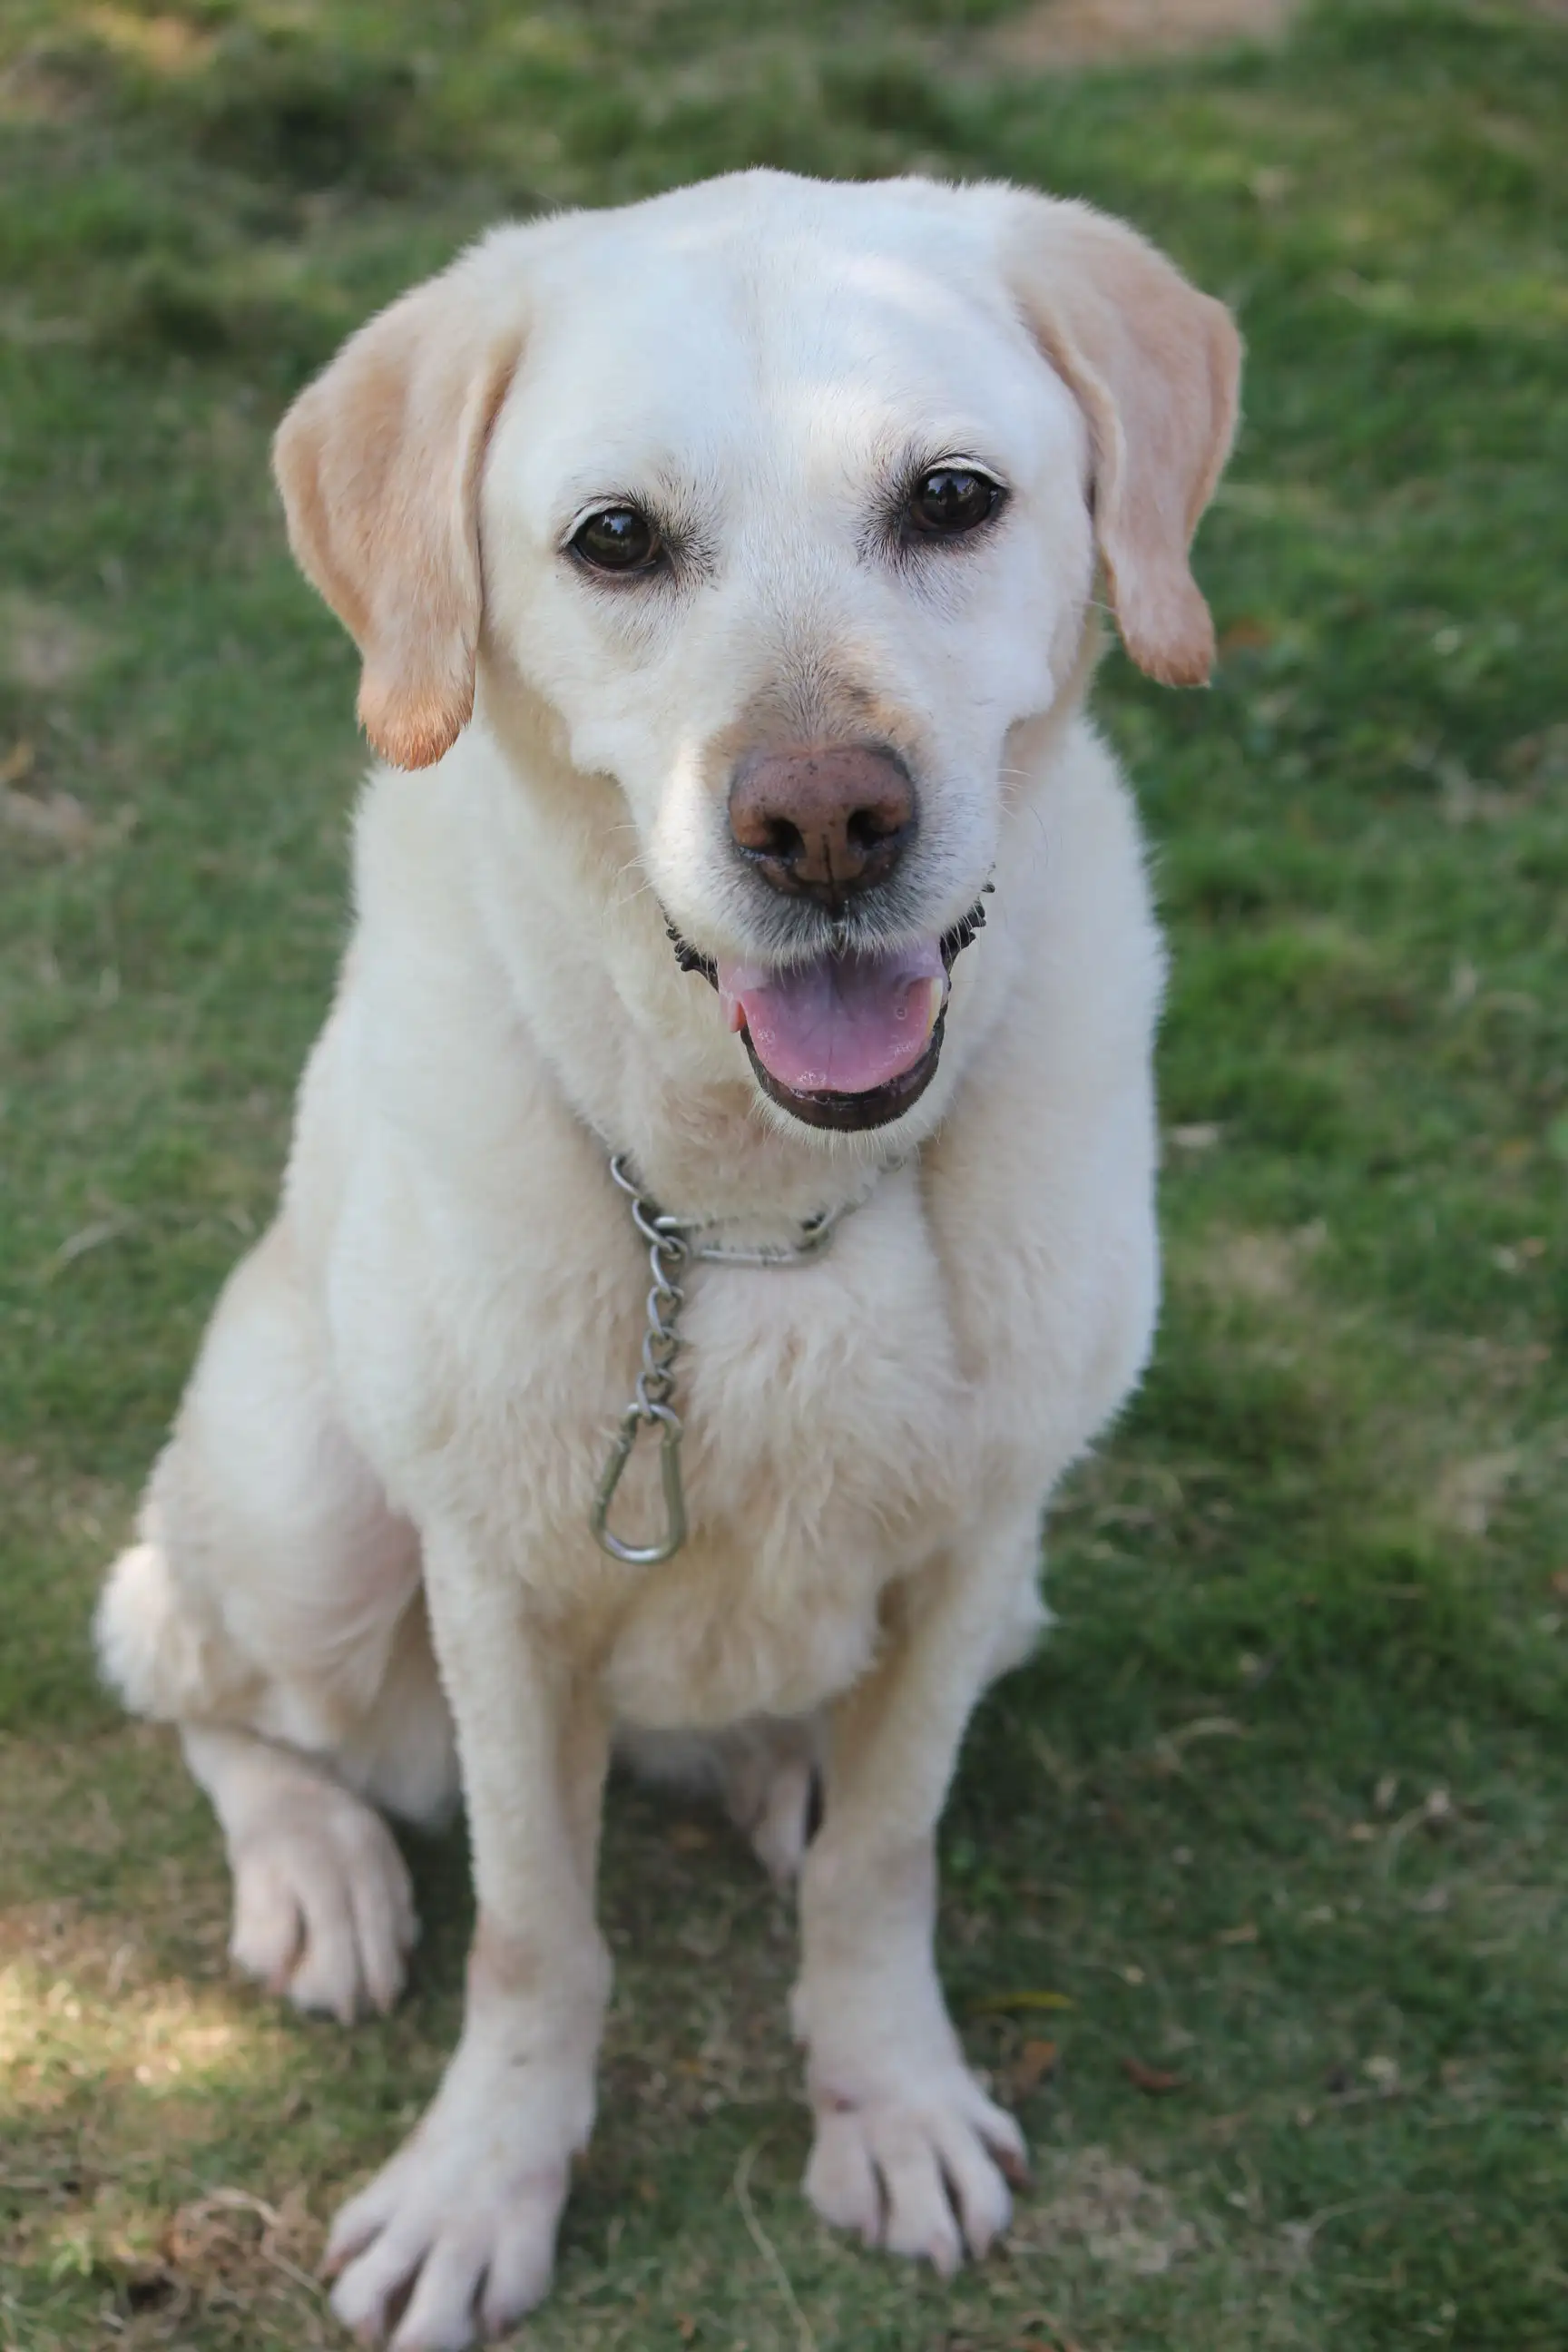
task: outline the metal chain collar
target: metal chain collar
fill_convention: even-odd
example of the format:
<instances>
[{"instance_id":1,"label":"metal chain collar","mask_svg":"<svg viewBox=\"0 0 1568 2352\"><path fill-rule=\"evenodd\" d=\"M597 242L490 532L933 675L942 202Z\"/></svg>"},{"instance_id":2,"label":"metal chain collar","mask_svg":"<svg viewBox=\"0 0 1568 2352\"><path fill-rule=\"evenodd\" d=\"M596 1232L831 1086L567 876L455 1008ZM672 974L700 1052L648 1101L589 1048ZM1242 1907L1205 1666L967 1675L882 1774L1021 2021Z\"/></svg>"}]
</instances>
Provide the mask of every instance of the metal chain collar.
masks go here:
<instances>
[{"instance_id":1,"label":"metal chain collar","mask_svg":"<svg viewBox=\"0 0 1568 2352\"><path fill-rule=\"evenodd\" d=\"M688 1530L680 1454L683 1426L670 1402L675 1384L674 1363L682 1343L678 1322L686 1299L679 1272L691 1262L755 1268L789 1268L813 1262L828 1249L839 1222L863 1202L856 1199L805 1221L797 1242L777 1249L732 1249L698 1239L712 1226L665 1213L638 1187L624 1155L615 1155L608 1163L613 1180L628 1201L635 1227L647 1247L651 1284L647 1301L647 1324L636 1390L605 1465L590 1516L591 1529L601 1549L619 1561L633 1566L654 1566L670 1559L684 1544ZM625 1471L644 1430L658 1430L665 1528L655 1542L637 1546L614 1534L607 1518Z\"/></svg>"}]
</instances>

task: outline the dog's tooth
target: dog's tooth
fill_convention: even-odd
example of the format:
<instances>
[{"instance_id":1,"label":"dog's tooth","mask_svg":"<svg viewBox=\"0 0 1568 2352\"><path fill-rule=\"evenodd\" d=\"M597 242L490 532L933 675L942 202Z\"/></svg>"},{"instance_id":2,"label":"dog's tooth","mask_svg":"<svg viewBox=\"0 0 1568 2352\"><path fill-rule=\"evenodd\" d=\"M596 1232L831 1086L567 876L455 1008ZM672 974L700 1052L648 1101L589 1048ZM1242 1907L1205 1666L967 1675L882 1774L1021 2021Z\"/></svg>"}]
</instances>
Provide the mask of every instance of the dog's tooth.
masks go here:
<instances>
[{"instance_id":1,"label":"dog's tooth","mask_svg":"<svg viewBox=\"0 0 1568 2352\"><path fill-rule=\"evenodd\" d=\"M928 1011L924 1025L924 1034L928 1039L933 1032L944 1004L947 986L945 976L934 976L925 983L929 992Z\"/></svg>"}]
</instances>

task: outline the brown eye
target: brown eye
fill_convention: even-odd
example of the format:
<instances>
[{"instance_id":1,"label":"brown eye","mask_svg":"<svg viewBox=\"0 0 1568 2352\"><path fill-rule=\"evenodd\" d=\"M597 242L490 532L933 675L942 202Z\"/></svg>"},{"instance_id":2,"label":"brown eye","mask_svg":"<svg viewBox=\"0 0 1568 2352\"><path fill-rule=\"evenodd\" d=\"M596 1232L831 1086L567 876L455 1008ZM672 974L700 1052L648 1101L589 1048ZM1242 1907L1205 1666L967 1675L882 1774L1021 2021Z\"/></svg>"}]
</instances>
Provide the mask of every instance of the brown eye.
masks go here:
<instances>
[{"instance_id":1,"label":"brown eye","mask_svg":"<svg viewBox=\"0 0 1568 2352\"><path fill-rule=\"evenodd\" d=\"M1000 484L988 476L969 468L942 466L927 473L917 483L905 512L911 533L921 537L952 538L971 531L988 520L1000 506L1004 494Z\"/></svg>"},{"instance_id":2,"label":"brown eye","mask_svg":"<svg viewBox=\"0 0 1568 2352\"><path fill-rule=\"evenodd\" d=\"M595 512L584 520L570 541L571 549L590 567L605 572L626 573L652 569L659 561L663 551L650 520L633 506L616 506Z\"/></svg>"}]
</instances>

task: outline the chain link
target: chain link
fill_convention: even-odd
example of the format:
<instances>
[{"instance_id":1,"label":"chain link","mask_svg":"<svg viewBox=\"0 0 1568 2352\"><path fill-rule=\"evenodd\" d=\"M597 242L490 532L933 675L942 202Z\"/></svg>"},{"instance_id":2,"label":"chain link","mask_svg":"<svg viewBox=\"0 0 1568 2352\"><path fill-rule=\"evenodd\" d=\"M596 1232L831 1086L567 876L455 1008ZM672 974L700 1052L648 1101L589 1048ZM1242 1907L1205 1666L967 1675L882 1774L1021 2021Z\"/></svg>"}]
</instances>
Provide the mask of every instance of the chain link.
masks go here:
<instances>
[{"instance_id":1,"label":"chain link","mask_svg":"<svg viewBox=\"0 0 1568 2352\"><path fill-rule=\"evenodd\" d=\"M647 1245L650 1277L640 1370L599 1481L590 1517L591 1531L603 1550L624 1564L652 1567L671 1558L685 1543L688 1528L680 1455L683 1425L672 1404L676 1360L682 1344L679 1320L686 1299L679 1271L693 1262L754 1267L789 1267L810 1262L827 1250L841 1218L862 1203L855 1200L805 1221L796 1244L773 1249L729 1249L693 1239L707 1228L664 1213L640 1190L623 1154L609 1160L611 1179L627 1198L635 1228ZM659 1433L661 1482L665 1517L664 1532L651 1543L637 1546L614 1534L607 1518L626 1468L645 1429Z\"/></svg>"}]
</instances>

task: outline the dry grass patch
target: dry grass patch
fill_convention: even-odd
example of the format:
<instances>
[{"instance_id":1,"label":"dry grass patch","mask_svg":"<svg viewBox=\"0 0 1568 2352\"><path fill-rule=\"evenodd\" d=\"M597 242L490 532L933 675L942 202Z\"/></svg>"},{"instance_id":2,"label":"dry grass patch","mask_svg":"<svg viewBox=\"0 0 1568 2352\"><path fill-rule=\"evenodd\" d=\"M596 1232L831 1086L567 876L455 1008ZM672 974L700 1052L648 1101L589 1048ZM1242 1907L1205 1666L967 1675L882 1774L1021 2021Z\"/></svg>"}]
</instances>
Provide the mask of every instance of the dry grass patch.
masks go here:
<instances>
[{"instance_id":1,"label":"dry grass patch","mask_svg":"<svg viewBox=\"0 0 1568 2352\"><path fill-rule=\"evenodd\" d=\"M995 55L1006 63L1029 68L1067 69L1177 55L1229 40L1276 40L1283 35L1295 7L1295 0L1038 0L1038 4L1006 20L992 39Z\"/></svg>"},{"instance_id":2,"label":"dry grass patch","mask_svg":"<svg viewBox=\"0 0 1568 2352\"><path fill-rule=\"evenodd\" d=\"M1069 2247L1080 2247L1093 2261L1143 2276L1160 2275L1199 2245L1198 2232L1190 2221L1183 2219L1168 2192L1132 2166L1117 2160L1104 2148L1092 2147L1054 2158L1043 2190L1023 2209L1009 2240L1014 2252L1058 2253Z\"/></svg>"}]
</instances>

